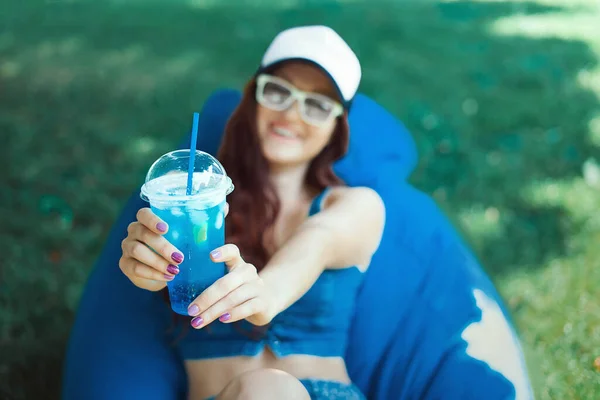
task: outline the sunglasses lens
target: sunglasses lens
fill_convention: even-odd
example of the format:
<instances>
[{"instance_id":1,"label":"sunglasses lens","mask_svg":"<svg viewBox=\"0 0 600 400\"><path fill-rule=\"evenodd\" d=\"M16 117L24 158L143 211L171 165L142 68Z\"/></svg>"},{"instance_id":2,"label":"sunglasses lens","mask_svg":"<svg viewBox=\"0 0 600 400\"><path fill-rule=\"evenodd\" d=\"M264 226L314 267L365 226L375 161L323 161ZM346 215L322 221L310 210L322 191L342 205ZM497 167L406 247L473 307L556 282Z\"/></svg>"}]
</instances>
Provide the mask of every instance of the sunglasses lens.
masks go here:
<instances>
[{"instance_id":1,"label":"sunglasses lens","mask_svg":"<svg viewBox=\"0 0 600 400\"><path fill-rule=\"evenodd\" d=\"M275 82L266 82L263 87L262 98L266 105L276 109L280 109L287 106L287 103L291 95L291 91L285 87Z\"/></svg>"},{"instance_id":2,"label":"sunglasses lens","mask_svg":"<svg viewBox=\"0 0 600 400\"><path fill-rule=\"evenodd\" d=\"M327 100L315 98L307 97L304 104L305 105L304 110L306 114L306 118L314 122L318 123L322 123L328 120L333 112L334 107L333 103Z\"/></svg>"}]
</instances>

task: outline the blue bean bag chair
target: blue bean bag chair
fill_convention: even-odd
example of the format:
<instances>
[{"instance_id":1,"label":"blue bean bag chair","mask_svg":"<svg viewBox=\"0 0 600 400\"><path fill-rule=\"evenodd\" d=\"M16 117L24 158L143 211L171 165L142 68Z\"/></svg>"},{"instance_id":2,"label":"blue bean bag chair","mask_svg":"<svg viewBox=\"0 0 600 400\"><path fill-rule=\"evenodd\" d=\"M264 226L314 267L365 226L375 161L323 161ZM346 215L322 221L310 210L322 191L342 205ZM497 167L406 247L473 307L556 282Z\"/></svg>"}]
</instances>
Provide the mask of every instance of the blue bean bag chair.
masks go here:
<instances>
[{"instance_id":1,"label":"blue bean bag chair","mask_svg":"<svg viewBox=\"0 0 600 400\"><path fill-rule=\"evenodd\" d=\"M409 133L402 124L375 102L362 94L357 94L350 113L351 140L348 154L334 166L336 171L350 186L364 185L377 190L386 204L387 222L380 248L375 255L360 291L346 355L349 374L369 399L530 399L532 394L519 343L505 308L498 294L470 251L432 199L405 181L417 164L416 147ZM182 364L169 344L170 311L160 295L138 289L119 271L120 244L138 209L146 205L135 191L114 226L83 293L71 335L65 360L62 398L66 400L143 399L183 399L186 395L186 376ZM225 123L240 99L240 92L233 90L218 90L205 102L200 119L198 148L214 155L217 151ZM189 144L189 136L182 141L181 148Z\"/></svg>"}]
</instances>

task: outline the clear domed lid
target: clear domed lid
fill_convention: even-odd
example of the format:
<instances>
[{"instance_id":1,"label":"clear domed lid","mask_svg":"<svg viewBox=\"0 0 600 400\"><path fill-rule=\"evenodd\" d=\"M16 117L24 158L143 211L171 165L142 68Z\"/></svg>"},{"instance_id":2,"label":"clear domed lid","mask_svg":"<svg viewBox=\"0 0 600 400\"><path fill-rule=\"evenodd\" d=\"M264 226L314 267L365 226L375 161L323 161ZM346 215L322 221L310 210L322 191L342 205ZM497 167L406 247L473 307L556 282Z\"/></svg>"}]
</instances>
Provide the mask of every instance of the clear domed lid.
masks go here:
<instances>
[{"instance_id":1,"label":"clear domed lid","mask_svg":"<svg viewBox=\"0 0 600 400\"><path fill-rule=\"evenodd\" d=\"M226 195L232 192L234 187L223 166L218 160L209 154L198 150L195 151L194 168L191 182L188 182L189 155L191 151L186 150L176 150L165 154L155 161L146 174L145 184L141 188L141 198L153 205L167 204L178 205L191 202L196 203L218 204L224 200Z\"/></svg>"}]
</instances>

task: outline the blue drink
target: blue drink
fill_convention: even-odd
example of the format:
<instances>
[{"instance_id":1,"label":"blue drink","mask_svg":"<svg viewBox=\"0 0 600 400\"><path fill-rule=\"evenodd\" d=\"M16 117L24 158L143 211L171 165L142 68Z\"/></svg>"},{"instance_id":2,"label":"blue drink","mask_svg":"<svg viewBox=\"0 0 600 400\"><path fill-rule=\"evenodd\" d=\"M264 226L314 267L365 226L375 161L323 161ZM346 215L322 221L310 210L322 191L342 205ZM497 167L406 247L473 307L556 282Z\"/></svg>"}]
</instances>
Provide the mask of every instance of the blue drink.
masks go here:
<instances>
[{"instance_id":1,"label":"blue drink","mask_svg":"<svg viewBox=\"0 0 600 400\"><path fill-rule=\"evenodd\" d=\"M184 255L184 260L179 266L180 272L167 284L172 311L182 315L188 315L187 310L192 301L217 280L226 274L225 264L212 262L208 253L224 244L225 236L225 199L227 194L231 192L233 186L219 162L208 154L196 151L196 168L192 180L193 184L191 194L186 194L187 180L187 173L181 170L187 168L189 150L179 150L165 155L155 162L148 173L145 184L142 188L142 197L148 201L153 212L170 226L164 237Z\"/></svg>"},{"instance_id":2,"label":"blue drink","mask_svg":"<svg viewBox=\"0 0 600 400\"><path fill-rule=\"evenodd\" d=\"M226 271L224 263L214 263L209 257L209 252L224 244L224 211L225 202L205 209L174 207L170 209L162 209L151 207L154 213L169 225L169 231L163 236L185 255L184 261L179 265L180 271L173 280L167 283L172 308L176 313L187 315L187 309L191 302L209 286L224 275Z\"/></svg>"}]
</instances>

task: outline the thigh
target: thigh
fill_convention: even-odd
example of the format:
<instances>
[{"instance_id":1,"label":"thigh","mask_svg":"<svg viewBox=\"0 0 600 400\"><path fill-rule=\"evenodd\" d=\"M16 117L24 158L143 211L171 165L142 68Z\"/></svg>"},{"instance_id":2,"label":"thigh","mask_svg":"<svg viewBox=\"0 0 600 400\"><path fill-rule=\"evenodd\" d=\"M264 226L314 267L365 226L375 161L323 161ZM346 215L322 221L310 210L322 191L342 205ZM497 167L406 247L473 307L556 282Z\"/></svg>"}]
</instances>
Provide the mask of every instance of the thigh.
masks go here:
<instances>
[{"instance_id":1,"label":"thigh","mask_svg":"<svg viewBox=\"0 0 600 400\"><path fill-rule=\"evenodd\" d=\"M217 396L212 399L221 400L278 400L282 399L291 400L310 400L310 396L305 387L297 378L283 371L275 369L258 369L240 375L232 380ZM200 400L198 399L189 399L192 400Z\"/></svg>"}]
</instances>

